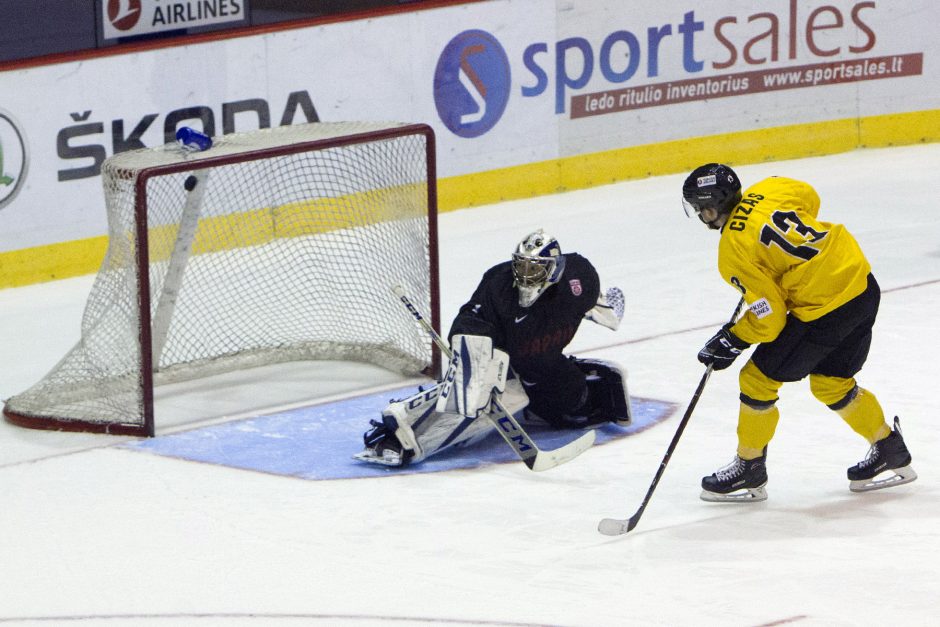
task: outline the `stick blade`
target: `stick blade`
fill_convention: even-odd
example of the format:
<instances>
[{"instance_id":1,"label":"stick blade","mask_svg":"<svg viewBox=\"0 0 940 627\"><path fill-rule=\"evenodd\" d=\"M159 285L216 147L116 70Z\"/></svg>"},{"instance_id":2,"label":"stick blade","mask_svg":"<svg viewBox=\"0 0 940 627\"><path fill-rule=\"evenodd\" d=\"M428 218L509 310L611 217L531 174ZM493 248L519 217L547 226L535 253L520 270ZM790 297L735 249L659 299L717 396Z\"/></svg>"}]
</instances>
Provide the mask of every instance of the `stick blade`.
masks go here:
<instances>
[{"instance_id":1,"label":"stick blade","mask_svg":"<svg viewBox=\"0 0 940 627\"><path fill-rule=\"evenodd\" d=\"M572 460L593 446L596 438L596 432L593 430L589 430L576 439L561 447L547 451L540 451L534 458L533 456L531 466L528 459L526 462L530 469L536 472L540 472L560 465Z\"/></svg>"},{"instance_id":2,"label":"stick blade","mask_svg":"<svg viewBox=\"0 0 940 627\"><path fill-rule=\"evenodd\" d=\"M625 534L632 530L636 525L636 520L634 516L627 520L609 518L605 518L600 521L598 525L598 530L601 534L611 536L616 536Z\"/></svg>"},{"instance_id":3,"label":"stick blade","mask_svg":"<svg viewBox=\"0 0 940 627\"><path fill-rule=\"evenodd\" d=\"M598 525L598 530L601 534L609 536L616 536L621 535L627 532L627 525L628 521L624 520L609 518L603 518Z\"/></svg>"}]
</instances>

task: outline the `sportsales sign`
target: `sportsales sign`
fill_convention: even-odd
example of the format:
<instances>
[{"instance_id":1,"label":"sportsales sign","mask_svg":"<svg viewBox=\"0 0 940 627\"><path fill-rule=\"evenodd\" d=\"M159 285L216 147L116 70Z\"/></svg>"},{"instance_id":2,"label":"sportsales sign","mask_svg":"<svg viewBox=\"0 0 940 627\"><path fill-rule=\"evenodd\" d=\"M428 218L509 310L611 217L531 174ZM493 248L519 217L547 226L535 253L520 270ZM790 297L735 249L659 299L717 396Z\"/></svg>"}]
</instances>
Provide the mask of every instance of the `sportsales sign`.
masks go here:
<instances>
[{"instance_id":1,"label":"sportsales sign","mask_svg":"<svg viewBox=\"0 0 940 627\"><path fill-rule=\"evenodd\" d=\"M240 23L247 23L247 0L101 0L102 26L105 39L114 39L140 35L223 24Z\"/></svg>"}]
</instances>

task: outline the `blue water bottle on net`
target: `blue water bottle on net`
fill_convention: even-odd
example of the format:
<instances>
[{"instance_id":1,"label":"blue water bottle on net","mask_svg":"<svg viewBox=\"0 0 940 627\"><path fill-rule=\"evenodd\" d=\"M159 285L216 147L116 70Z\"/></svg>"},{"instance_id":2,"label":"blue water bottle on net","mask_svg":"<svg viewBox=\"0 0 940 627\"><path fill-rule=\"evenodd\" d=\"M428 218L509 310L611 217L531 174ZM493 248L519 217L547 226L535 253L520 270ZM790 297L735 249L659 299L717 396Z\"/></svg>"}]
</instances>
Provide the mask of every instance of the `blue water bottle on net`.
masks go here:
<instances>
[{"instance_id":1,"label":"blue water bottle on net","mask_svg":"<svg viewBox=\"0 0 940 627\"><path fill-rule=\"evenodd\" d=\"M209 136L190 127L183 126L179 128L176 133L177 142L185 149L189 151L204 151L208 149L212 146L212 140Z\"/></svg>"}]
</instances>

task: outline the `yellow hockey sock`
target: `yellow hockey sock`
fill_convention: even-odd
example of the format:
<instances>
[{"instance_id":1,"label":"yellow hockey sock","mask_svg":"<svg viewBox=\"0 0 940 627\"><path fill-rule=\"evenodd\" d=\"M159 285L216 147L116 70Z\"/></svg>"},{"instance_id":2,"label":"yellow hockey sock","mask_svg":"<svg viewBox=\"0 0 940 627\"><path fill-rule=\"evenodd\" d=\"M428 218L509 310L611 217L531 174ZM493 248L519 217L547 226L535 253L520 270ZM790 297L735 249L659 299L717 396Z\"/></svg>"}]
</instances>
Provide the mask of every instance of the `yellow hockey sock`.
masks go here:
<instances>
[{"instance_id":1,"label":"yellow hockey sock","mask_svg":"<svg viewBox=\"0 0 940 627\"><path fill-rule=\"evenodd\" d=\"M739 418L737 431L738 439L738 447L737 452L738 456L745 460L754 459L763 455L764 449L773 437L779 418L779 411L774 405L760 410L741 402L739 413Z\"/></svg>"},{"instance_id":2,"label":"yellow hockey sock","mask_svg":"<svg viewBox=\"0 0 940 627\"><path fill-rule=\"evenodd\" d=\"M887 437L891 431L890 426L885 422L883 409L874 394L860 387L855 398L844 407L836 411L853 430L867 439L870 444Z\"/></svg>"}]
</instances>

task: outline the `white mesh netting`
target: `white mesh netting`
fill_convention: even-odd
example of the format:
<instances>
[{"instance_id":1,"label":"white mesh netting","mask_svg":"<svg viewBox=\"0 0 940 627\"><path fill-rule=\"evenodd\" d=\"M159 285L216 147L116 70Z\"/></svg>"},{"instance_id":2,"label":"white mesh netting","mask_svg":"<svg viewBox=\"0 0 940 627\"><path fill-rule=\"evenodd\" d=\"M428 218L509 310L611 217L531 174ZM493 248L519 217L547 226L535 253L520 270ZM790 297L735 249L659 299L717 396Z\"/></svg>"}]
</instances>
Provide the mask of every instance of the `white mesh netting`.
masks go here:
<instances>
[{"instance_id":1,"label":"white mesh netting","mask_svg":"<svg viewBox=\"0 0 940 627\"><path fill-rule=\"evenodd\" d=\"M149 309L154 380L156 384L180 381L243 368L297 360L352 360L372 363L406 374L415 374L431 366L431 344L388 290L393 283L402 283L426 313L432 310L432 224L428 182L428 128L402 125L317 123L227 135L206 152L186 153L174 145L119 154L105 162L102 173L109 223L109 249L85 308L80 342L38 384L7 401L4 413L65 423L78 422L93 425L143 425L148 378L142 370L140 302ZM140 298L136 211L146 208L149 292Z\"/></svg>"}]
</instances>

